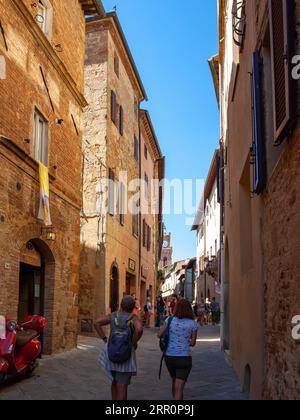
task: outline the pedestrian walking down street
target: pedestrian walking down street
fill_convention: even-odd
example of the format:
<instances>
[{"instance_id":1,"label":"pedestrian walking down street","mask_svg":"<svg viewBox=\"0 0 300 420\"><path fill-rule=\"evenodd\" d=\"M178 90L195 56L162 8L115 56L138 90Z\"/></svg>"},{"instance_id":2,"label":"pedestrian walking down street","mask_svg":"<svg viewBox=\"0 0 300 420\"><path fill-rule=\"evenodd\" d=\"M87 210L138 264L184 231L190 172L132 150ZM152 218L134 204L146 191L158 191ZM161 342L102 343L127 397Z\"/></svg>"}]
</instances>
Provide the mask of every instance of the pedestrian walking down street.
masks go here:
<instances>
[{"instance_id":1,"label":"pedestrian walking down street","mask_svg":"<svg viewBox=\"0 0 300 420\"><path fill-rule=\"evenodd\" d=\"M137 299L135 294L132 295L132 296L135 300L135 307L132 313L137 316L139 317L140 315L141 309L141 305L139 300Z\"/></svg>"},{"instance_id":2,"label":"pedestrian walking down street","mask_svg":"<svg viewBox=\"0 0 300 420\"><path fill-rule=\"evenodd\" d=\"M165 303L162 297L161 296L158 300L157 305L157 325L159 328L163 325L166 311L166 308Z\"/></svg>"},{"instance_id":3,"label":"pedestrian walking down street","mask_svg":"<svg viewBox=\"0 0 300 420\"><path fill-rule=\"evenodd\" d=\"M192 305L194 313L196 320L198 317L198 306L196 301L193 301L193 307Z\"/></svg>"},{"instance_id":4,"label":"pedestrian walking down street","mask_svg":"<svg viewBox=\"0 0 300 420\"><path fill-rule=\"evenodd\" d=\"M150 328L151 319L152 313L152 308L151 299L149 298L147 298L147 301L145 306L144 307L145 316L146 320L146 328Z\"/></svg>"},{"instance_id":5,"label":"pedestrian walking down street","mask_svg":"<svg viewBox=\"0 0 300 420\"><path fill-rule=\"evenodd\" d=\"M201 325L199 326L203 326L207 324L207 317L206 306L203 298L202 298L200 303L197 308L197 313L198 323Z\"/></svg>"},{"instance_id":6,"label":"pedestrian walking down street","mask_svg":"<svg viewBox=\"0 0 300 420\"><path fill-rule=\"evenodd\" d=\"M174 311L174 315L170 321L169 317L158 333L158 337L161 338L169 328L168 346L165 355L165 359L166 365L172 379L172 393L175 401L182 401L184 398L184 389L192 369L192 355L191 348L196 346L198 327L192 307L189 301L185 299L180 299L177 304Z\"/></svg>"},{"instance_id":7,"label":"pedestrian walking down street","mask_svg":"<svg viewBox=\"0 0 300 420\"><path fill-rule=\"evenodd\" d=\"M212 321L212 325L214 326L219 324L220 322L220 306L218 302L217 302L215 297L213 297L211 304Z\"/></svg>"},{"instance_id":8,"label":"pedestrian walking down street","mask_svg":"<svg viewBox=\"0 0 300 420\"><path fill-rule=\"evenodd\" d=\"M121 306L121 311L113 313L104 317L95 323L95 328L100 338L107 344L101 353L99 361L105 372L112 383L111 389L113 401L126 401L128 398L128 387L131 383L132 376L137 376L137 371L136 352L139 341L143 334L143 328L141 323L137 316L133 314L136 304L136 300L131 296L125 296L122 301ZM103 327L110 325L111 329L109 341L106 336Z\"/></svg>"},{"instance_id":9,"label":"pedestrian walking down street","mask_svg":"<svg viewBox=\"0 0 300 420\"><path fill-rule=\"evenodd\" d=\"M212 319L211 306L211 302L209 298L207 298L205 302L205 306L207 322L206 326L207 325L211 325L212 323Z\"/></svg>"}]
</instances>

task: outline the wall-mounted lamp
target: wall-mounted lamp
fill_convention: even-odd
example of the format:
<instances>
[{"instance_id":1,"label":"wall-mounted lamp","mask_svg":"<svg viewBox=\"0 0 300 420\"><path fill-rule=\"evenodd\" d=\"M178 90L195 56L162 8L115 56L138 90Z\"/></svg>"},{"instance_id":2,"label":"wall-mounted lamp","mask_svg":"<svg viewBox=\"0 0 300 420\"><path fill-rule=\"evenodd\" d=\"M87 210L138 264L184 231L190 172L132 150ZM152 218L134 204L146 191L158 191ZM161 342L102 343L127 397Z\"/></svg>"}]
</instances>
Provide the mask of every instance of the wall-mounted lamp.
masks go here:
<instances>
[{"instance_id":1,"label":"wall-mounted lamp","mask_svg":"<svg viewBox=\"0 0 300 420\"><path fill-rule=\"evenodd\" d=\"M52 226L48 226L46 227L42 227L42 236L45 236L47 240L48 241L52 241L53 243L56 239L56 235L55 228Z\"/></svg>"}]
</instances>

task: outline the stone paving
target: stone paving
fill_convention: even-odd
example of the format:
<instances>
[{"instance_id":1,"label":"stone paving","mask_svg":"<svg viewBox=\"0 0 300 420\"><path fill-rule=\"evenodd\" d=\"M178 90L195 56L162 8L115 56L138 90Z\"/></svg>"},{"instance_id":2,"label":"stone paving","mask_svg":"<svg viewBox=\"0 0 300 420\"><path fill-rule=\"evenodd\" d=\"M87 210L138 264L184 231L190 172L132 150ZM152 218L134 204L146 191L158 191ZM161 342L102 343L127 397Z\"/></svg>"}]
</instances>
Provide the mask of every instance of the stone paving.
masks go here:
<instances>
[{"instance_id":1,"label":"stone paving","mask_svg":"<svg viewBox=\"0 0 300 420\"><path fill-rule=\"evenodd\" d=\"M97 363L98 356L102 344L98 339L81 337L77 349L63 354L43 358L34 377L30 379L20 379L0 387L0 400L110 400L110 389L104 374ZM197 346L193 351L194 367L187 385L185 395L185 400L244 400L248 397L241 392L237 379L233 371L226 361L223 354L220 350L219 329L211 327L200 328ZM171 382L165 367L160 382L158 378L158 373L161 354L158 348L158 344L154 330L146 330L139 348L138 357L139 372L138 377L134 378L129 391L129 399L134 400L169 400L171 396Z\"/></svg>"}]
</instances>

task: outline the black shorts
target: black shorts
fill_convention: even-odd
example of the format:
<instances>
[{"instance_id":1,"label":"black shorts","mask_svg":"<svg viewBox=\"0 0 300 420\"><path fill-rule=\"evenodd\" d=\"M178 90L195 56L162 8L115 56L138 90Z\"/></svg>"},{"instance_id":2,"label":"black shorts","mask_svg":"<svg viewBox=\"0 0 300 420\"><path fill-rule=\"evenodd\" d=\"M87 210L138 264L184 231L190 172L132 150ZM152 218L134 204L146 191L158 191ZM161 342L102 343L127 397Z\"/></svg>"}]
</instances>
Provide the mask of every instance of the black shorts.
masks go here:
<instances>
[{"instance_id":1,"label":"black shorts","mask_svg":"<svg viewBox=\"0 0 300 420\"><path fill-rule=\"evenodd\" d=\"M165 359L167 368L173 380L174 379L178 379L182 380L186 382L187 381L192 369L192 357L176 357L166 356Z\"/></svg>"}]
</instances>

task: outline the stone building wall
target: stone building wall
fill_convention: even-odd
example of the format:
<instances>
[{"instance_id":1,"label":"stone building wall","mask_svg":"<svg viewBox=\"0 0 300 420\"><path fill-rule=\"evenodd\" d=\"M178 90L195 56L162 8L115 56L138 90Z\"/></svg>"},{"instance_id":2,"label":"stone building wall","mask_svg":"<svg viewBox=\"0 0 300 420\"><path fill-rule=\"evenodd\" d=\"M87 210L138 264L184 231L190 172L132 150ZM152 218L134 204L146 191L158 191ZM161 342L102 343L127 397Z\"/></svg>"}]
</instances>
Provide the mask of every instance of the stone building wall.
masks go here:
<instances>
[{"instance_id":1,"label":"stone building wall","mask_svg":"<svg viewBox=\"0 0 300 420\"><path fill-rule=\"evenodd\" d=\"M222 17L227 16L224 42L225 56L221 58L221 67L222 105L221 109L222 135L226 157L225 162L225 261L223 293L224 323L224 337L223 348L229 351L233 366L237 373L242 387L248 391L252 399L261 399L264 376L264 332L263 315L264 311L263 298L263 278L261 232L261 218L262 198L252 194L252 180L249 156L252 143L251 81L250 76L252 69L252 54L256 47L255 14L255 1L247 1L245 11L247 18L246 32L242 53L233 42L232 19L232 9L233 1L228 1L226 8L222 13ZM228 295L224 293L225 287L228 287ZM238 65L238 72L234 71Z\"/></svg>"},{"instance_id":2,"label":"stone building wall","mask_svg":"<svg viewBox=\"0 0 300 420\"><path fill-rule=\"evenodd\" d=\"M83 192L84 210L81 221L81 230L80 313L79 318L82 328L86 319L91 322L102 314L110 311L111 283L112 270L114 266L118 273L118 292L119 304L126 291L126 278L128 274L132 277L130 293L139 293L138 284L139 262L139 239L132 234L132 213L125 214L124 224L120 224L120 217L118 213L113 216L106 213L100 218L99 211L103 207L107 209L107 200L103 201L97 192L97 187L101 181L109 178L109 169L114 170L116 181L120 181L120 171L127 171L128 182L139 179L139 163L134 158L134 137L139 137L139 125L137 109L141 94L133 77L131 65L119 33L116 27L114 18L110 16L105 19L90 22L87 27L87 40L85 82L85 92L89 105L85 113L84 144L85 155ZM124 111L124 134L120 134L118 124L114 124L111 118L111 90L115 91L117 98L117 104L122 106ZM115 71L115 57L118 58L119 76ZM128 192L128 200L135 194ZM119 207L119 200L117 200L117 210Z\"/></svg>"},{"instance_id":3,"label":"stone building wall","mask_svg":"<svg viewBox=\"0 0 300 420\"><path fill-rule=\"evenodd\" d=\"M299 160L300 156L300 134L298 128L288 143L277 167L270 181L269 188L270 192L266 198L265 205L263 231L265 270L265 315L266 337L266 378L264 395L265 399L298 399L300 391L300 342L292 339L292 321L293 317L300 314L300 292L299 283L300 273L299 246L300 230L300 206L299 202L300 186Z\"/></svg>"},{"instance_id":4,"label":"stone building wall","mask_svg":"<svg viewBox=\"0 0 300 420\"><path fill-rule=\"evenodd\" d=\"M263 238L265 269L265 295L266 361L266 376L264 394L265 399L299 399L300 391L300 342L292 339L292 318L300 314L300 290L299 286L300 270L300 261L299 257L300 247L300 154L300 127L299 123L300 111L300 85L298 80L294 86L297 103L297 124L292 136L284 142L280 156L268 183L268 192L265 197L263 225ZM300 14L300 3L296 0L294 17L295 35L295 54L300 54L299 46L300 36L299 28Z\"/></svg>"},{"instance_id":5,"label":"stone building wall","mask_svg":"<svg viewBox=\"0 0 300 420\"><path fill-rule=\"evenodd\" d=\"M154 203L158 198L157 194L158 192L155 188L152 181L160 179L158 177L156 161L158 158L158 151L153 149L153 138L154 134L149 131L149 125L145 111L141 111L140 126L141 124L141 165L142 171L141 178L144 179L144 175L147 174L149 181L149 189L147 199L142 197L142 205L141 224L142 228L144 219L151 230L151 245L149 251L147 246L143 246L143 238L141 237L142 244L141 251L141 271L140 275L141 285L141 294L140 296L142 308L145 305L148 297L152 298L152 306L155 302L157 267L156 254L157 256L158 237L157 239L158 231L157 220L156 215L152 213ZM145 157L145 146L147 150L147 154ZM148 207L145 205L148 201Z\"/></svg>"},{"instance_id":6,"label":"stone building wall","mask_svg":"<svg viewBox=\"0 0 300 420\"><path fill-rule=\"evenodd\" d=\"M114 90L117 96L117 103L123 107L124 111L124 133L121 137L118 128L111 120L109 110L108 126L107 163L108 167L114 170L116 175L116 179L120 182L120 171L126 171L128 182L139 179L139 163L134 158L134 137L139 138L139 122L135 107L140 101L140 94L129 73L128 65L124 59L122 49L113 36L113 32L109 32L108 39L108 92ZM128 211L125 217L125 222L123 226L120 223L118 215L108 218L107 233L107 248L106 271L108 279L113 264L116 263L119 270L119 301L126 291L126 277L127 273L133 276L130 292L139 295L139 284L138 280L139 272L139 239L134 236L132 230L132 214ZM119 60L119 78L114 71L114 62L115 54ZM106 296L107 308L109 307L110 287L106 287ZM129 259L135 262L135 270L129 270ZM128 201L137 193L137 188L134 192L128 192Z\"/></svg>"},{"instance_id":7,"label":"stone building wall","mask_svg":"<svg viewBox=\"0 0 300 420\"><path fill-rule=\"evenodd\" d=\"M280 147L274 147L274 137L272 123L272 90L270 86L268 38L268 1L262 0L246 2L245 14L247 22L243 51L238 57L231 44L232 36L232 22L228 18L225 35L225 62L222 56L222 66L221 89L223 94L222 115L222 125L226 159L225 178L225 280L229 285L230 337L229 352L241 383L253 399L299 399L300 388L299 342L292 339L292 318L300 313L299 277L300 273L299 256L299 202L298 198L300 186L299 158L300 153L299 140L299 81L294 85L295 95L298 102L297 123L292 135L284 141ZM259 48L262 59L262 92L264 113L264 134L266 142L267 187L261 195L251 193L253 185L250 161L250 149L253 138L252 126L251 89L252 53ZM294 19L295 35L295 54L299 54L299 2L295 1ZM233 59L238 66L238 72L234 71ZM232 2L228 2L227 11L231 10Z\"/></svg>"},{"instance_id":8,"label":"stone building wall","mask_svg":"<svg viewBox=\"0 0 300 420\"><path fill-rule=\"evenodd\" d=\"M109 101L107 83L108 68L107 63L107 33L104 29L101 33L87 29L85 71L85 96L88 102L88 106L84 113L84 126L83 149L84 156L83 167L83 212L81 220L81 247L79 311L80 331L86 329L91 332L91 325L84 320L93 320L105 312L105 302L104 297L105 284L102 279L105 275L103 249L101 251L98 244L105 242L106 224L106 214L99 214L106 204L97 192L99 187L99 180L107 177L107 161L106 157L107 147L107 119L109 115L108 106Z\"/></svg>"},{"instance_id":9,"label":"stone building wall","mask_svg":"<svg viewBox=\"0 0 300 420\"><path fill-rule=\"evenodd\" d=\"M30 240L35 245L42 257L45 267L45 314L48 324L45 336L45 351L49 353L75 347L77 338L78 288L79 254L80 247L79 240L81 197L81 151L82 107L86 105L81 89L83 77L83 64L85 28L84 15L80 3L72 0L72 7L67 9L61 2L54 1L53 37L52 42L61 44L63 48L61 56L52 46L31 17L33 2L11 1L0 0L1 22L4 31L7 49L4 43L0 41L0 54L5 57L7 78L0 81L0 95L1 99L0 116L0 215L0 312L6 316L16 318L18 313L20 263L22 259L22 250ZM52 222L56 232L56 242L48 242L42 230L43 224L37 220L39 205L39 193L38 164L32 159L33 147L33 117L36 106L49 122L49 147L50 203ZM56 125L56 118L65 120L61 126Z\"/></svg>"}]
</instances>

